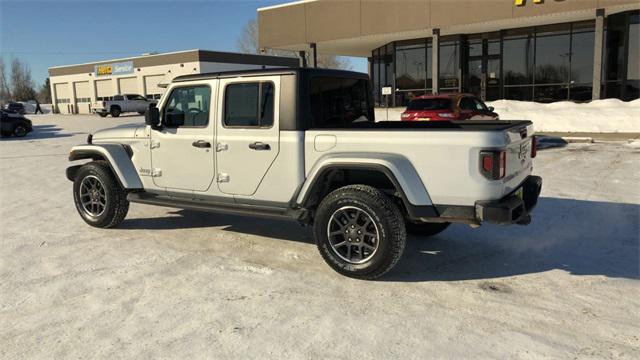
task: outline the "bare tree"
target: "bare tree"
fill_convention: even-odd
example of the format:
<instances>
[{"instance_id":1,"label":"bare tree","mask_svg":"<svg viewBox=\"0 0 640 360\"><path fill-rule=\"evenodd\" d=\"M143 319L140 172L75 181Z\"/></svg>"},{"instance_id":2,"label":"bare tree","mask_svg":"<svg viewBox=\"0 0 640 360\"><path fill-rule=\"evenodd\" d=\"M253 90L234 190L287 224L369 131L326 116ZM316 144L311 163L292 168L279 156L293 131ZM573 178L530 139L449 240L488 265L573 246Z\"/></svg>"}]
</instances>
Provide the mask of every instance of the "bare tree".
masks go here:
<instances>
[{"instance_id":1,"label":"bare tree","mask_svg":"<svg viewBox=\"0 0 640 360\"><path fill-rule=\"evenodd\" d=\"M50 79L48 76L45 81L39 91L38 90L37 98L40 103L50 104L52 102L51 98L51 94Z\"/></svg>"},{"instance_id":2,"label":"bare tree","mask_svg":"<svg viewBox=\"0 0 640 360\"><path fill-rule=\"evenodd\" d=\"M33 86L33 82L29 65L20 61L18 58L14 58L11 64L11 94L14 101L26 101L35 99L36 93Z\"/></svg>"},{"instance_id":3,"label":"bare tree","mask_svg":"<svg viewBox=\"0 0 640 360\"><path fill-rule=\"evenodd\" d=\"M260 53L259 42L259 30L257 21L255 18L248 21L245 25L237 41L236 47L240 52L256 54ZM339 69L350 69L351 65L348 59L333 55L328 55L318 54L317 59L317 66L322 68ZM265 49L265 54L280 56L297 56L296 52L291 50L271 49Z\"/></svg>"},{"instance_id":4,"label":"bare tree","mask_svg":"<svg viewBox=\"0 0 640 360\"><path fill-rule=\"evenodd\" d=\"M0 105L4 104L10 100L11 98L10 83L9 85L8 79L6 75L6 70L4 60L3 58L0 58Z\"/></svg>"}]
</instances>

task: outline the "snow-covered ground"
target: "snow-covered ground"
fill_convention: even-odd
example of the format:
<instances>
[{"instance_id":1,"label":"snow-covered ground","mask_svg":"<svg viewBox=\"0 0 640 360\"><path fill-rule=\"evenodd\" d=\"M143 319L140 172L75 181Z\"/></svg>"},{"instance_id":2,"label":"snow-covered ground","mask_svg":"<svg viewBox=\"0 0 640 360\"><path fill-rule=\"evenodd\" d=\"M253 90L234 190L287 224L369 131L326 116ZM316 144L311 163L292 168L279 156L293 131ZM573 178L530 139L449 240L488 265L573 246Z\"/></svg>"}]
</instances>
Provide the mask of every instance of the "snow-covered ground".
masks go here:
<instances>
[{"instance_id":1,"label":"snow-covered ground","mask_svg":"<svg viewBox=\"0 0 640 360\"><path fill-rule=\"evenodd\" d=\"M640 277L639 273L640 151L633 143L570 144L566 147L540 151L534 169L544 179L543 194L529 227L484 225L476 230L456 224L432 239L411 237L399 265L381 281L356 281L336 274L323 262L314 244L311 230L292 223L195 212L133 204L126 220L117 229L103 230L87 226L78 216L72 200L72 184L64 177L69 147L85 141L87 133L109 126L144 121L138 116L111 117L46 115L33 117L35 132L24 139L0 139L0 359L69 358L353 358L364 359L485 358L640 359Z\"/></svg>"},{"instance_id":2,"label":"snow-covered ground","mask_svg":"<svg viewBox=\"0 0 640 360\"><path fill-rule=\"evenodd\" d=\"M640 133L640 99L629 102L625 102L615 99L607 99L594 101L587 103L559 102L547 104L509 100L502 100L487 102L487 106L493 106L502 120L533 120L536 131L543 132L561 132L630 133ZM404 108L390 108L388 118L386 108L376 108L376 120L399 120Z\"/></svg>"}]
</instances>

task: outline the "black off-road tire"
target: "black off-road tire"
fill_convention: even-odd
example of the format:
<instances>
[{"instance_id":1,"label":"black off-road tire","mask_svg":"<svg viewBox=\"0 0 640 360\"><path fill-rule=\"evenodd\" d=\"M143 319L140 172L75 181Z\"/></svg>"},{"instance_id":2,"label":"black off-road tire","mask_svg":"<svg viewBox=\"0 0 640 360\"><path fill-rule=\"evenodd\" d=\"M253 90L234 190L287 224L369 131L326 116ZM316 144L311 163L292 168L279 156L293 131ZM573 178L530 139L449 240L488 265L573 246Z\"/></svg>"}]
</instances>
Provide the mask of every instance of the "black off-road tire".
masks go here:
<instances>
[{"instance_id":1,"label":"black off-road tire","mask_svg":"<svg viewBox=\"0 0 640 360\"><path fill-rule=\"evenodd\" d=\"M147 112L145 111L138 111L139 116L140 115L143 115Z\"/></svg>"},{"instance_id":2,"label":"black off-road tire","mask_svg":"<svg viewBox=\"0 0 640 360\"><path fill-rule=\"evenodd\" d=\"M104 112L99 112L97 113L100 117L104 118L107 117L108 113Z\"/></svg>"},{"instance_id":3,"label":"black off-road tire","mask_svg":"<svg viewBox=\"0 0 640 360\"><path fill-rule=\"evenodd\" d=\"M435 223L419 223L407 222L406 225L407 233L418 236L427 237L433 236L438 234L445 230L449 227L450 223L449 222Z\"/></svg>"},{"instance_id":4,"label":"black off-road tire","mask_svg":"<svg viewBox=\"0 0 640 360\"><path fill-rule=\"evenodd\" d=\"M332 192L323 199L316 211L314 223L314 233L317 246L324 260L337 272L350 277L369 280L377 278L383 275L394 267L401 257L406 244L406 233L404 220L401 211L393 201L378 189L365 185L350 185L338 189ZM341 209L355 207L365 212L375 225L378 233L377 248L366 262L356 264L343 259L331 245L328 234L329 222L334 214Z\"/></svg>"},{"instance_id":5,"label":"black off-road tire","mask_svg":"<svg viewBox=\"0 0 640 360\"><path fill-rule=\"evenodd\" d=\"M112 117L119 117L121 113L121 110L119 106L112 106L110 110L110 113Z\"/></svg>"},{"instance_id":6,"label":"black off-road tire","mask_svg":"<svg viewBox=\"0 0 640 360\"><path fill-rule=\"evenodd\" d=\"M89 225L100 228L109 228L114 227L121 223L126 217L129 207L125 191L121 186L106 161L99 160L88 163L82 166L77 172L74 180L73 189L74 201L78 212L84 221ZM86 212L81 202L80 188L83 180L88 177L97 178L104 188L106 196L105 204L103 212L97 216L93 216Z\"/></svg>"},{"instance_id":7,"label":"black off-road tire","mask_svg":"<svg viewBox=\"0 0 640 360\"><path fill-rule=\"evenodd\" d=\"M13 130L13 135L16 137L23 137L27 135L28 131L27 127L21 124L19 124L15 126Z\"/></svg>"}]
</instances>

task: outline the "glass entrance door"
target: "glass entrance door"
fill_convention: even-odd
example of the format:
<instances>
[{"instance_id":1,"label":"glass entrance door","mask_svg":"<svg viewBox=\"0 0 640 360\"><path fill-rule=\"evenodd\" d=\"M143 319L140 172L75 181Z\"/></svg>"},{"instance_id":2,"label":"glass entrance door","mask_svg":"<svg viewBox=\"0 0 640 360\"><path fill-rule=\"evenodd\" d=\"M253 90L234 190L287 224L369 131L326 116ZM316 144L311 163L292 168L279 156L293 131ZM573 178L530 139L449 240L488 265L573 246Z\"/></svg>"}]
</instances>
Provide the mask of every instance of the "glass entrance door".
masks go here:
<instances>
[{"instance_id":1,"label":"glass entrance door","mask_svg":"<svg viewBox=\"0 0 640 360\"><path fill-rule=\"evenodd\" d=\"M468 40L466 82L466 91L475 95L483 100L487 101L496 100L501 98L501 87L502 83L501 76L501 60L499 39L495 40L489 39Z\"/></svg>"}]
</instances>

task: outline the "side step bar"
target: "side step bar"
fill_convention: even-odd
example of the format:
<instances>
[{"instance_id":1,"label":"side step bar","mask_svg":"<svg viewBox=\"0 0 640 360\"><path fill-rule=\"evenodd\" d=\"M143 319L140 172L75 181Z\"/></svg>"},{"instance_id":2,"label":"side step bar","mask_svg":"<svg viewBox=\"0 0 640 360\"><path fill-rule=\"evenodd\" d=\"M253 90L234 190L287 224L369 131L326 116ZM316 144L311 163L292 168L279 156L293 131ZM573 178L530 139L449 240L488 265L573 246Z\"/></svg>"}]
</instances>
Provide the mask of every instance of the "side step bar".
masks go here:
<instances>
[{"instance_id":1,"label":"side step bar","mask_svg":"<svg viewBox=\"0 0 640 360\"><path fill-rule=\"evenodd\" d=\"M250 205L216 202L196 199L190 200L180 199L175 197L152 194L141 192L132 192L127 195L127 200L131 202L152 205L162 206L199 211L229 214L245 216L262 217L283 220L296 220L302 215L302 211L295 210L287 208L280 208L257 205Z\"/></svg>"}]
</instances>

